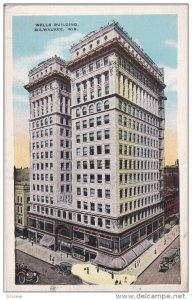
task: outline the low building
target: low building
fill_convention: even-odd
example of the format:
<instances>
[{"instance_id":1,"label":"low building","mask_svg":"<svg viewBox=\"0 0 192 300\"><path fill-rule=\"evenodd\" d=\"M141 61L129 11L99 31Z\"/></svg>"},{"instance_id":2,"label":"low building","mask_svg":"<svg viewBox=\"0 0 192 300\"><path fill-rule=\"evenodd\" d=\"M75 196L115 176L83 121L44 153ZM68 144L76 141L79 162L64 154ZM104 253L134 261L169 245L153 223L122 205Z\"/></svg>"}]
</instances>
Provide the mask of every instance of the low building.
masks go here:
<instances>
[{"instance_id":1,"label":"low building","mask_svg":"<svg viewBox=\"0 0 192 300\"><path fill-rule=\"evenodd\" d=\"M23 238L27 237L27 213L29 210L30 191L29 178L29 168L19 169L14 168L14 191L15 211L15 236L19 236Z\"/></svg>"},{"instance_id":2,"label":"low building","mask_svg":"<svg viewBox=\"0 0 192 300\"><path fill-rule=\"evenodd\" d=\"M166 166L164 169L164 187L165 191L164 196L165 219L165 224L173 223L178 220L179 216L179 165L177 160L175 164L175 165L170 166Z\"/></svg>"}]
</instances>

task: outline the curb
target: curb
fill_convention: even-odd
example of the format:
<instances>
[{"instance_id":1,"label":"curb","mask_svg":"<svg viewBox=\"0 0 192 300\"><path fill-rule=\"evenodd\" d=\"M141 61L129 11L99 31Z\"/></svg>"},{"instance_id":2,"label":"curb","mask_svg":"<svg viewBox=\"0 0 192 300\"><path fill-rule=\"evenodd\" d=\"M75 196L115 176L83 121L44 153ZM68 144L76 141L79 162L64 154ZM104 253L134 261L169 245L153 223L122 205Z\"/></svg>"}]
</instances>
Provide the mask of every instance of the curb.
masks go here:
<instances>
[{"instance_id":1,"label":"curb","mask_svg":"<svg viewBox=\"0 0 192 300\"><path fill-rule=\"evenodd\" d=\"M150 262L150 263L147 267L147 268L145 269L138 275L135 281L137 280L137 278L139 278L142 274L143 273L144 273L146 269L156 260L159 256L161 256L162 253L176 240L180 235L179 235L175 237L169 245L167 245L167 247L163 249L163 250L160 254L156 256L154 260ZM131 284L135 284L133 283L135 282L131 283Z\"/></svg>"}]
</instances>

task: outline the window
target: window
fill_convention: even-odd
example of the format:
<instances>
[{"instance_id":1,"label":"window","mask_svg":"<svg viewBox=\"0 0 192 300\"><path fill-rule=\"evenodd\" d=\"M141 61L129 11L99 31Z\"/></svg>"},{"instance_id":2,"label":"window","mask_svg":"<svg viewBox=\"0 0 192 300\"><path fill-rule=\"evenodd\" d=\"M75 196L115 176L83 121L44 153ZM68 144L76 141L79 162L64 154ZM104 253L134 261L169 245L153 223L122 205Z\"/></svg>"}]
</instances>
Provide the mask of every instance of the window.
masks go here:
<instances>
[{"instance_id":1,"label":"window","mask_svg":"<svg viewBox=\"0 0 192 300\"><path fill-rule=\"evenodd\" d=\"M94 146L90 146L89 150L90 148L90 155L94 155Z\"/></svg>"},{"instance_id":2,"label":"window","mask_svg":"<svg viewBox=\"0 0 192 300\"><path fill-rule=\"evenodd\" d=\"M76 155L79 156L81 155L80 149L81 150L80 148L76 148ZM63 158L62 156L61 158ZM61 151L61 153L62 153L62 152Z\"/></svg>"},{"instance_id":3,"label":"window","mask_svg":"<svg viewBox=\"0 0 192 300\"><path fill-rule=\"evenodd\" d=\"M87 161L83 161L83 169L87 169Z\"/></svg>"},{"instance_id":4,"label":"window","mask_svg":"<svg viewBox=\"0 0 192 300\"><path fill-rule=\"evenodd\" d=\"M93 71L93 63L92 63L90 64L89 65L89 72Z\"/></svg>"},{"instance_id":5,"label":"window","mask_svg":"<svg viewBox=\"0 0 192 300\"><path fill-rule=\"evenodd\" d=\"M94 174L90 174L90 183L94 183L95 181L95 175Z\"/></svg>"},{"instance_id":6,"label":"window","mask_svg":"<svg viewBox=\"0 0 192 300\"><path fill-rule=\"evenodd\" d=\"M102 169L102 160L97 160L97 169Z\"/></svg>"},{"instance_id":7,"label":"window","mask_svg":"<svg viewBox=\"0 0 192 300\"><path fill-rule=\"evenodd\" d=\"M102 183L102 175L98 174L100 175L97 175L97 183Z\"/></svg>"},{"instance_id":8,"label":"window","mask_svg":"<svg viewBox=\"0 0 192 300\"><path fill-rule=\"evenodd\" d=\"M90 132L89 135L89 139L90 141L94 141L94 132Z\"/></svg>"},{"instance_id":9,"label":"window","mask_svg":"<svg viewBox=\"0 0 192 300\"><path fill-rule=\"evenodd\" d=\"M87 156L87 147L83 147L83 155L86 156Z\"/></svg>"},{"instance_id":10,"label":"window","mask_svg":"<svg viewBox=\"0 0 192 300\"><path fill-rule=\"evenodd\" d=\"M110 169L110 160L105 160L105 169Z\"/></svg>"},{"instance_id":11,"label":"window","mask_svg":"<svg viewBox=\"0 0 192 300\"><path fill-rule=\"evenodd\" d=\"M76 78L78 78L80 74L78 69L76 72Z\"/></svg>"},{"instance_id":12,"label":"window","mask_svg":"<svg viewBox=\"0 0 192 300\"><path fill-rule=\"evenodd\" d=\"M110 183L110 175L106 174L105 177L105 183Z\"/></svg>"},{"instance_id":13,"label":"window","mask_svg":"<svg viewBox=\"0 0 192 300\"><path fill-rule=\"evenodd\" d=\"M110 137L110 131L109 130L105 130L104 133L105 139L109 139Z\"/></svg>"},{"instance_id":14,"label":"window","mask_svg":"<svg viewBox=\"0 0 192 300\"><path fill-rule=\"evenodd\" d=\"M101 140L102 138L102 136L101 131L98 131L97 134L97 140Z\"/></svg>"},{"instance_id":15,"label":"window","mask_svg":"<svg viewBox=\"0 0 192 300\"><path fill-rule=\"evenodd\" d=\"M94 119L92 118L93 119L89 119L89 127L94 127Z\"/></svg>"},{"instance_id":16,"label":"window","mask_svg":"<svg viewBox=\"0 0 192 300\"><path fill-rule=\"evenodd\" d=\"M104 109L107 110L109 109L109 101L108 100L104 102Z\"/></svg>"},{"instance_id":17,"label":"window","mask_svg":"<svg viewBox=\"0 0 192 300\"><path fill-rule=\"evenodd\" d=\"M77 190L77 195L81 195L81 188L78 187Z\"/></svg>"},{"instance_id":18,"label":"window","mask_svg":"<svg viewBox=\"0 0 192 300\"><path fill-rule=\"evenodd\" d=\"M109 115L104 115L104 124L109 124Z\"/></svg>"},{"instance_id":19,"label":"window","mask_svg":"<svg viewBox=\"0 0 192 300\"><path fill-rule=\"evenodd\" d=\"M96 67L97 69L100 68L100 60L97 60L96 63ZM99 41L99 40L98 39L98 41Z\"/></svg>"},{"instance_id":20,"label":"window","mask_svg":"<svg viewBox=\"0 0 192 300\"><path fill-rule=\"evenodd\" d=\"M83 128L87 128L87 120L83 120Z\"/></svg>"},{"instance_id":21,"label":"window","mask_svg":"<svg viewBox=\"0 0 192 300\"><path fill-rule=\"evenodd\" d=\"M110 205L106 205L105 208L105 212L108 214L110 214Z\"/></svg>"},{"instance_id":22,"label":"window","mask_svg":"<svg viewBox=\"0 0 192 300\"><path fill-rule=\"evenodd\" d=\"M110 154L110 145L106 145L104 146L105 152L105 154Z\"/></svg>"},{"instance_id":23,"label":"window","mask_svg":"<svg viewBox=\"0 0 192 300\"><path fill-rule=\"evenodd\" d=\"M76 129L79 130L80 128L80 122L76 122Z\"/></svg>"},{"instance_id":24,"label":"window","mask_svg":"<svg viewBox=\"0 0 192 300\"><path fill-rule=\"evenodd\" d=\"M91 105L89 107L89 114L95 113L94 112L94 107L95 106Z\"/></svg>"},{"instance_id":25,"label":"window","mask_svg":"<svg viewBox=\"0 0 192 300\"><path fill-rule=\"evenodd\" d=\"M110 190L105 190L105 198L110 199Z\"/></svg>"},{"instance_id":26,"label":"window","mask_svg":"<svg viewBox=\"0 0 192 300\"><path fill-rule=\"evenodd\" d=\"M101 111L101 103L99 101L96 105L96 111L99 112Z\"/></svg>"},{"instance_id":27,"label":"window","mask_svg":"<svg viewBox=\"0 0 192 300\"><path fill-rule=\"evenodd\" d=\"M87 134L83 134L83 142L87 142Z\"/></svg>"},{"instance_id":28,"label":"window","mask_svg":"<svg viewBox=\"0 0 192 300\"><path fill-rule=\"evenodd\" d=\"M81 162L79 161L77 161L77 169L81 169Z\"/></svg>"},{"instance_id":29,"label":"window","mask_svg":"<svg viewBox=\"0 0 192 300\"><path fill-rule=\"evenodd\" d=\"M101 117L97 117L97 126L100 126L102 124L101 121Z\"/></svg>"},{"instance_id":30,"label":"window","mask_svg":"<svg viewBox=\"0 0 192 300\"><path fill-rule=\"evenodd\" d=\"M97 147L97 154L102 154L102 146L100 145L98 146Z\"/></svg>"},{"instance_id":31,"label":"window","mask_svg":"<svg viewBox=\"0 0 192 300\"><path fill-rule=\"evenodd\" d=\"M94 169L94 160L90 160L90 169Z\"/></svg>"},{"instance_id":32,"label":"window","mask_svg":"<svg viewBox=\"0 0 192 300\"><path fill-rule=\"evenodd\" d=\"M76 109L76 117L79 117L80 115L80 109L78 109L80 108Z\"/></svg>"},{"instance_id":33,"label":"window","mask_svg":"<svg viewBox=\"0 0 192 300\"><path fill-rule=\"evenodd\" d=\"M83 115L86 115L87 114L87 110L86 107L83 107L82 111Z\"/></svg>"},{"instance_id":34,"label":"window","mask_svg":"<svg viewBox=\"0 0 192 300\"><path fill-rule=\"evenodd\" d=\"M102 198L102 189L99 189L97 190L98 198Z\"/></svg>"},{"instance_id":35,"label":"window","mask_svg":"<svg viewBox=\"0 0 192 300\"><path fill-rule=\"evenodd\" d=\"M94 197L95 195L95 190L92 188L90 188L90 197ZM93 204L93 203L92 202L92 204Z\"/></svg>"},{"instance_id":36,"label":"window","mask_svg":"<svg viewBox=\"0 0 192 300\"><path fill-rule=\"evenodd\" d=\"M82 70L82 74L85 75L86 73L86 67L83 67Z\"/></svg>"},{"instance_id":37,"label":"window","mask_svg":"<svg viewBox=\"0 0 192 300\"><path fill-rule=\"evenodd\" d=\"M76 143L80 143L80 135L76 135Z\"/></svg>"},{"instance_id":38,"label":"window","mask_svg":"<svg viewBox=\"0 0 192 300\"><path fill-rule=\"evenodd\" d=\"M107 65L108 63L108 56L106 57L104 57L104 65ZM107 36L105 36L105 40L107 40Z\"/></svg>"}]
</instances>

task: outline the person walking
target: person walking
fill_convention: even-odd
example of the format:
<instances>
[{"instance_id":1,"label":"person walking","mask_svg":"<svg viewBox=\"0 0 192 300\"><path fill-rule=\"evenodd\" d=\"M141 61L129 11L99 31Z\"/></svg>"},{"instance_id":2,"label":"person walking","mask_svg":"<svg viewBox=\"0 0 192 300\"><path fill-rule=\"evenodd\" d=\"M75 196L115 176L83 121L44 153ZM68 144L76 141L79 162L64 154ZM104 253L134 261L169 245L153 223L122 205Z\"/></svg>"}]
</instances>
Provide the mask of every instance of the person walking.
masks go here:
<instances>
[{"instance_id":1,"label":"person walking","mask_svg":"<svg viewBox=\"0 0 192 300\"><path fill-rule=\"evenodd\" d=\"M54 266L54 256L52 259L52 263Z\"/></svg>"},{"instance_id":2,"label":"person walking","mask_svg":"<svg viewBox=\"0 0 192 300\"><path fill-rule=\"evenodd\" d=\"M89 274L89 267L87 267L87 274Z\"/></svg>"},{"instance_id":3,"label":"person walking","mask_svg":"<svg viewBox=\"0 0 192 300\"><path fill-rule=\"evenodd\" d=\"M51 253L49 257L49 258L51 262L52 257Z\"/></svg>"}]
</instances>

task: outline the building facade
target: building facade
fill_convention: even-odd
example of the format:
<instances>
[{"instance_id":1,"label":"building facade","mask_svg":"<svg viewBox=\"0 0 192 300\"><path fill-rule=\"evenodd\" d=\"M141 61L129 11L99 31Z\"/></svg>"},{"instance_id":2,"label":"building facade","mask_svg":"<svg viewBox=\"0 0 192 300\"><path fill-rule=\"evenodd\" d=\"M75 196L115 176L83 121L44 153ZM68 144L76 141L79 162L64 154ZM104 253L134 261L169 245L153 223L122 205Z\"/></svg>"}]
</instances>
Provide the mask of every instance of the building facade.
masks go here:
<instances>
[{"instance_id":1,"label":"building facade","mask_svg":"<svg viewBox=\"0 0 192 300\"><path fill-rule=\"evenodd\" d=\"M164 169L164 198L165 218L165 223L170 224L174 224L174 223L179 221L179 164L177 160L175 164L175 165L170 166L166 166Z\"/></svg>"},{"instance_id":2,"label":"building facade","mask_svg":"<svg viewBox=\"0 0 192 300\"><path fill-rule=\"evenodd\" d=\"M71 48L72 58L66 65L63 61L63 66L70 75L70 79L56 70L53 75L41 75L41 71L49 68L49 60L41 64L29 73L30 82L26 87L30 94L31 114L30 123L31 145L31 163L32 169L31 176L32 190L31 209L29 219L30 232L37 242L48 239L47 235L51 235L50 245L55 249L70 253L74 257L85 261L93 259L96 264L113 269L121 269L125 267L143 252L163 234L164 224L163 192L164 140L164 83L163 72L117 23L114 22L89 34ZM72 191L70 201L58 201L58 193L62 199L60 187L61 170L59 161L60 143L59 104L62 94L60 87L62 80L67 80L69 87L71 82L72 178ZM53 114L54 119L51 125L55 124L55 129L51 138L54 146L52 156L47 157L53 168L50 172L54 178L53 193L48 189L53 201L46 204L46 195L50 199L48 195L41 189L42 181L46 174L41 165L46 169L45 152L40 159L40 150L36 150L38 141L40 147L42 140L37 138L37 134L40 130L37 124ZM40 106L45 108L46 103L45 97L49 97L50 91L44 95L38 94L44 85L50 86L49 78L56 81L51 86L55 88L48 103L53 103L54 110L46 115L37 115ZM48 232L47 223L52 223L52 231ZM57 66L61 59L55 58ZM38 173L41 177L37 180Z\"/></svg>"},{"instance_id":3,"label":"building facade","mask_svg":"<svg viewBox=\"0 0 192 300\"><path fill-rule=\"evenodd\" d=\"M163 70L159 69L151 59L138 46L118 24L115 22L87 35L83 40L71 47L72 59L68 66L71 71L72 92L72 154L73 158L72 167L73 200L72 205L77 211L74 220L85 227L78 227L79 233L79 242L87 249L86 241L91 239L93 243L89 245L100 250L95 262L99 264L105 264L108 259L108 265L113 265L114 258L119 258L119 266L123 264L120 258L139 244L144 251L149 241L155 242L163 233L164 218L163 201L164 121L164 87Z\"/></svg>"},{"instance_id":4,"label":"building facade","mask_svg":"<svg viewBox=\"0 0 192 300\"><path fill-rule=\"evenodd\" d=\"M30 177L30 185L31 205L28 220L29 238L42 245L55 249L56 240L55 239L56 231L59 227L59 221L62 217L62 209L66 206L70 205L72 201L71 178L71 140L70 87L70 73L65 66L65 62L56 56L46 61L41 63L29 72L29 82L25 87L30 93L29 99L30 103L30 119L29 123L30 129L30 162L31 166Z\"/></svg>"},{"instance_id":5,"label":"building facade","mask_svg":"<svg viewBox=\"0 0 192 300\"><path fill-rule=\"evenodd\" d=\"M16 169L15 167L14 172L14 189L15 209L15 237L19 236L20 237L25 238L28 236L27 227L27 214L29 210L30 205L29 204L30 200L30 196L29 175L29 170L28 168L20 169Z\"/></svg>"}]
</instances>

